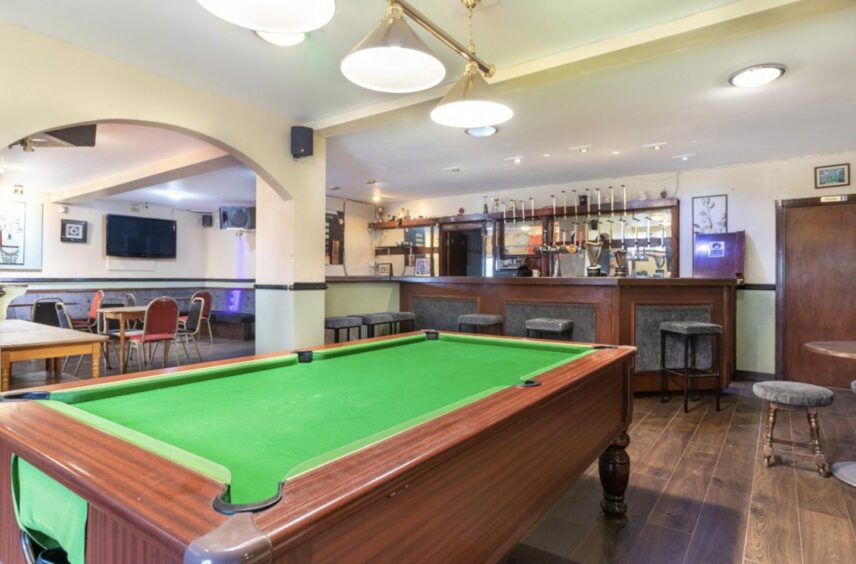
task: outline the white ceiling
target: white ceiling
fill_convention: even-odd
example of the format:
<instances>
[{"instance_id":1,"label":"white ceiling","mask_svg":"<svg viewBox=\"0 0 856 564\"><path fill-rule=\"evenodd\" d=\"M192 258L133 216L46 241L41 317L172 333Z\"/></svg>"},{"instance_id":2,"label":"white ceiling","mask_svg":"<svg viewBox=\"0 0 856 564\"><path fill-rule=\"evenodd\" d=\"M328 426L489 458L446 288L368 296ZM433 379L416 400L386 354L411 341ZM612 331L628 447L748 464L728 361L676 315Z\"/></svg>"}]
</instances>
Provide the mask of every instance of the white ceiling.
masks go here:
<instances>
[{"instance_id":1,"label":"white ceiling","mask_svg":"<svg viewBox=\"0 0 856 564\"><path fill-rule=\"evenodd\" d=\"M0 177L0 190L8 191L10 187L21 184L28 193L58 193L150 164L210 146L205 142L186 135L161 128L136 125L114 124L98 124L95 147L60 147L38 148L33 152L25 152L18 146L0 149L0 159L6 171Z\"/></svg>"},{"instance_id":2,"label":"white ceiling","mask_svg":"<svg viewBox=\"0 0 856 564\"><path fill-rule=\"evenodd\" d=\"M412 106L383 121L383 125L328 140L328 184L342 187L336 194L367 200L373 192L364 182L369 178L378 180L381 194L395 200L478 192L489 193L502 189L716 166L856 149L856 73L852 72L856 41L856 7L730 40L720 40L635 63L560 78L534 88L504 89L505 83L493 85L499 96L515 110L515 117L492 138L474 139L457 130L433 124L427 116L431 105ZM727 79L738 68L764 62L782 62L790 69L782 79L760 89L739 89L728 86ZM645 144L668 142L660 152L642 148ZM569 146L593 145L587 154L568 150ZM685 162L671 157L689 153L697 154ZM524 157L520 166L503 159L515 156ZM459 174L442 170L460 166Z\"/></svg>"},{"instance_id":3,"label":"white ceiling","mask_svg":"<svg viewBox=\"0 0 856 564\"><path fill-rule=\"evenodd\" d=\"M280 112L302 122L310 122L394 97L371 92L350 83L340 74L338 63L384 16L386 0L338 0L335 18L298 47L278 48L263 42L248 31L219 20L199 6L195 0L87 0L40 2L29 0L5 0L0 3L0 18L167 76ZM500 68L564 51L577 46L643 29L734 2L735 0L603 0L576 1L562 0L498 0L476 10L475 20L476 38L480 54ZM466 35L465 11L460 0L412 0L412 5L464 43ZM462 72L463 62L447 48L414 25L447 66L447 81L454 81Z\"/></svg>"},{"instance_id":4,"label":"white ceiling","mask_svg":"<svg viewBox=\"0 0 856 564\"><path fill-rule=\"evenodd\" d=\"M255 205L256 174L250 169L242 165L232 167L197 175L166 183L130 191L111 197L109 201L143 202L181 209L213 212L221 205ZM180 195L180 199L174 198Z\"/></svg>"}]
</instances>

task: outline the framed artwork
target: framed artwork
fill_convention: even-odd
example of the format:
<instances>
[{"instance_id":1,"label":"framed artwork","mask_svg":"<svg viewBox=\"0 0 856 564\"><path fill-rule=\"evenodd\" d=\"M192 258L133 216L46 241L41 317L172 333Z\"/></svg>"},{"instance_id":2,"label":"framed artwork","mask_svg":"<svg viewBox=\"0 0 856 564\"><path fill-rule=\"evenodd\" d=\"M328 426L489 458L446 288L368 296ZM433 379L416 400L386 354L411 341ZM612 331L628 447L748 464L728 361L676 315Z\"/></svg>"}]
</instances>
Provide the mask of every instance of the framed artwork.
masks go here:
<instances>
[{"instance_id":1,"label":"framed artwork","mask_svg":"<svg viewBox=\"0 0 856 564\"><path fill-rule=\"evenodd\" d=\"M727 232L727 194L710 196L694 197L692 203L693 233L723 233Z\"/></svg>"},{"instance_id":2,"label":"framed artwork","mask_svg":"<svg viewBox=\"0 0 856 564\"><path fill-rule=\"evenodd\" d=\"M27 211L25 202L5 202L0 205L0 263L10 266L12 265L21 266L25 265L25 245L27 232L26 227Z\"/></svg>"},{"instance_id":3,"label":"framed artwork","mask_svg":"<svg viewBox=\"0 0 856 564\"><path fill-rule=\"evenodd\" d=\"M61 219L61 242L80 243L87 243L87 227L88 223L85 221L71 220Z\"/></svg>"},{"instance_id":4,"label":"framed artwork","mask_svg":"<svg viewBox=\"0 0 856 564\"><path fill-rule=\"evenodd\" d=\"M431 258L417 258L415 261L415 276L421 276L426 277L431 275Z\"/></svg>"},{"instance_id":5,"label":"framed artwork","mask_svg":"<svg viewBox=\"0 0 856 564\"><path fill-rule=\"evenodd\" d=\"M846 186L850 185L850 163L841 164L818 167L815 167L815 188L817 189Z\"/></svg>"},{"instance_id":6,"label":"framed artwork","mask_svg":"<svg viewBox=\"0 0 856 564\"><path fill-rule=\"evenodd\" d=\"M382 276L391 277L392 275L392 263L377 263L377 272L378 276Z\"/></svg>"}]
</instances>

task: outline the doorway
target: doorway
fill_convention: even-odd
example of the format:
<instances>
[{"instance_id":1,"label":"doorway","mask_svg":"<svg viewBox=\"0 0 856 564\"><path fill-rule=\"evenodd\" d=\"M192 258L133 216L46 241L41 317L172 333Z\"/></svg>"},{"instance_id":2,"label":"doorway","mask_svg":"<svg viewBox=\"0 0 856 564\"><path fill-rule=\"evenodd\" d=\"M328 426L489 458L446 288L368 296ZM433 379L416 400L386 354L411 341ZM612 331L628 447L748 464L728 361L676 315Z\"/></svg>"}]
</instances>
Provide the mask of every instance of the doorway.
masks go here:
<instances>
[{"instance_id":1,"label":"doorway","mask_svg":"<svg viewBox=\"0 0 856 564\"><path fill-rule=\"evenodd\" d=\"M485 230L483 224L460 225L442 226L441 237L441 248L443 255L441 261L441 276L484 276L485 238Z\"/></svg>"},{"instance_id":2,"label":"doorway","mask_svg":"<svg viewBox=\"0 0 856 564\"><path fill-rule=\"evenodd\" d=\"M805 343L811 341L856 341L856 293L852 290L856 277L856 195L823 198L808 198L777 202L777 332L776 347L777 375L787 380L801 381L824 386L848 388L856 373L853 361L816 354L805 349Z\"/></svg>"}]
</instances>

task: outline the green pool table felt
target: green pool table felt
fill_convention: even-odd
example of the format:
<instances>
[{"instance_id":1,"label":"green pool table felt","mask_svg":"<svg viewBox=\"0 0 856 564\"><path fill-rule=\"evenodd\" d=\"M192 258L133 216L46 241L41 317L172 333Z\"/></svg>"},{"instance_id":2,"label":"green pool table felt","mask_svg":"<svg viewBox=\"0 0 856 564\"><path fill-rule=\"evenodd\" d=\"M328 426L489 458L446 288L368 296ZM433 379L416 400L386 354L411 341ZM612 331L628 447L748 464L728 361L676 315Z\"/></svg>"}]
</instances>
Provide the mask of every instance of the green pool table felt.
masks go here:
<instances>
[{"instance_id":1,"label":"green pool table felt","mask_svg":"<svg viewBox=\"0 0 856 564\"><path fill-rule=\"evenodd\" d=\"M419 335L317 351L311 363L297 363L294 355L164 376L156 376L53 393L44 403L176 461L197 460L188 464L203 472L210 460L209 475L231 483L231 503L254 503L274 495L279 482L521 382L593 351L588 347L565 344L537 343L440 334L438 341Z\"/></svg>"}]
</instances>

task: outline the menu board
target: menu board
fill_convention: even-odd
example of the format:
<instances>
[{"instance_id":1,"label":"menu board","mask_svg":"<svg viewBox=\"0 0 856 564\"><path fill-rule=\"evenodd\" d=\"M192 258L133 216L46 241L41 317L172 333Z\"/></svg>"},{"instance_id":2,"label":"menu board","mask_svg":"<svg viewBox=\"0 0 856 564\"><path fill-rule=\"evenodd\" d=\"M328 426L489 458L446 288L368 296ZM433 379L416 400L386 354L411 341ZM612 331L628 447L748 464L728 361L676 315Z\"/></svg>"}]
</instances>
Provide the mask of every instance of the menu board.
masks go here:
<instances>
[{"instance_id":1,"label":"menu board","mask_svg":"<svg viewBox=\"0 0 856 564\"><path fill-rule=\"evenodd\" d=\"M325 234L325 265L339 265L344 264L344 212L338 211L326 211Z\"/></svg>"}]
</instances>

